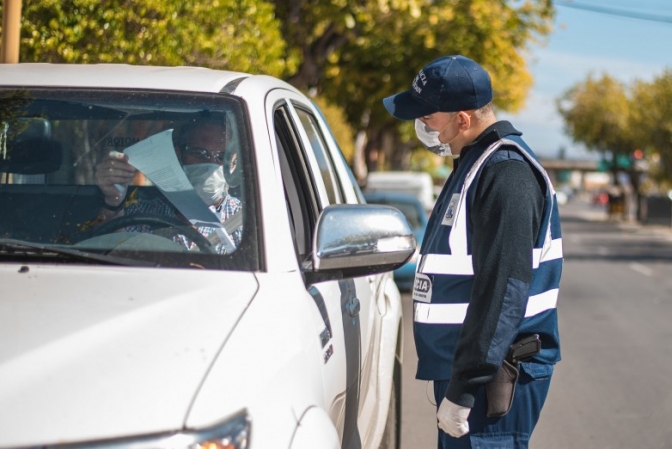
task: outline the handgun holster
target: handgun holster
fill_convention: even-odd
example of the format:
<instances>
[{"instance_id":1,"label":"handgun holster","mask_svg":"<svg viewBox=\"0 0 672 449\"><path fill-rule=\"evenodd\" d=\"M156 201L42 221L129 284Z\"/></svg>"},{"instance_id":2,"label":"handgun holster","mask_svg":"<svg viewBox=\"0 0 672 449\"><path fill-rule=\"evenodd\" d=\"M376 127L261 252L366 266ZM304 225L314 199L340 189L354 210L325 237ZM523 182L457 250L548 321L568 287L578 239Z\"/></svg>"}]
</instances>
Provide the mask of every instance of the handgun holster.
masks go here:
<instances>
[{"instance_id":1,"label":"handgun holster","mask_svg":"<svg viewBox=\"0 0 672 449\"><path fill-rule=\"evenodd\" d=\"M504 360L494 379L490 383L486 384L487 408L487 417L500 417L506 415L511 407L519 374L518 369L508 361Z\"/></svg>"}]
</instances>

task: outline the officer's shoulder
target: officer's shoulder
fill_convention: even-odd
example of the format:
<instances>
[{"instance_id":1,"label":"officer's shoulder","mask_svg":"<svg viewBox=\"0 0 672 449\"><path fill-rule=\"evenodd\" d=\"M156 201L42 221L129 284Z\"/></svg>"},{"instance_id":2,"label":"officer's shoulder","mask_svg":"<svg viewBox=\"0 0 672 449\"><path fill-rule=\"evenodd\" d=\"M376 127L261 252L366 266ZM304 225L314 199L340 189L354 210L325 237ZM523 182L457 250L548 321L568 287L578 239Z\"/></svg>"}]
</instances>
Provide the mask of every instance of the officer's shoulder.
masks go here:
<instances>
[{"instance_id":1,"label":"officer's shoulder","mask_svg":"<svg viewBox=\"0 0 672 449\"><path fill-rule=\"evenodd\" d=\"M525 157L521 154L519 149L512 145L503 145L489 157L485 164L486 168L503 162L512 161L526 163L527 161Z\"/></svg>"}]
</instances>

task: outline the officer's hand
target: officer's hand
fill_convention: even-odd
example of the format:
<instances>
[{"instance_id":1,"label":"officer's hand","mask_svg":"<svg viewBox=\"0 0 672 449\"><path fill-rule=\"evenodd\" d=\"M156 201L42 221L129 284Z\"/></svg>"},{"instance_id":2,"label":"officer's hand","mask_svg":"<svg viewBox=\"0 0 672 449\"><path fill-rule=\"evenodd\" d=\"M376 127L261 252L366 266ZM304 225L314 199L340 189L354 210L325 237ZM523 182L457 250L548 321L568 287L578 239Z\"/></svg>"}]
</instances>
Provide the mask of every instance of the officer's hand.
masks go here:
<instances>
[{"instance_id":1,"label":"officer's hand","mask_svg":"<svg viewBox=\"0 0 672 449\"><path fill-rule=\"evenodd\" d=\"M463 407L453 403L447 399L445 397L440 405L439 409L437 413L438 425L439 428L451 436L455 438L461 437L469 432L469 425L467 420L471 410L471 408Z\"/></svg>"}]
</instances>

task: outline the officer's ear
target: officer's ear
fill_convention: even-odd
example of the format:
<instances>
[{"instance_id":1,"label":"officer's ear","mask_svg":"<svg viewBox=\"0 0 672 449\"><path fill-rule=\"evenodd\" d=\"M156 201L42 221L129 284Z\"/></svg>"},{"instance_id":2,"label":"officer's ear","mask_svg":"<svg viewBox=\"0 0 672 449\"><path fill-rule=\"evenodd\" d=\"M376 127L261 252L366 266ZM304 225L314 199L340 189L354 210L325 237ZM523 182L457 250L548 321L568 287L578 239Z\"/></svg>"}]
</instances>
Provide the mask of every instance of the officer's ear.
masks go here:
<instances>
[{"instance_id":1,"label":"officer's ear","mask_svg":"<svg viewBox=\"0 0 672 449\"><path fill-rule=\"evenodd\" d=\"M472 124L472 119L471 121L472 114L469 112L461 111L457 113L456 122L457 120L459 131L463 132L471 128Z\"/></svg>"}]
</instances>

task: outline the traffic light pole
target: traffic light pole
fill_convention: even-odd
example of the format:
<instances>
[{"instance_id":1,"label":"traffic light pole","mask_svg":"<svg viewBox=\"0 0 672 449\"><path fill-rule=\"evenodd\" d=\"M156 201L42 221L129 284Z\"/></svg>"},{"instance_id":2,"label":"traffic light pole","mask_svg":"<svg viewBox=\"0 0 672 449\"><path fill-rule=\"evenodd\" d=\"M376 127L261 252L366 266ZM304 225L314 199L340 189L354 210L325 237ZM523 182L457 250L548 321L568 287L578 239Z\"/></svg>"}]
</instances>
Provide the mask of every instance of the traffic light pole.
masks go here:
<instances>
[{"instance_id":1,"label":"traffic light pole","mask_svg":"<svg viewBox=\"0 0 672 449\"><path fill-rule=\"evenodd\" d=\"M20 26L21 14L22 0L3 0L2 7L2 38L0 46L0 63L19 63L19 58Z\"/></svg>"}]
</instances>

